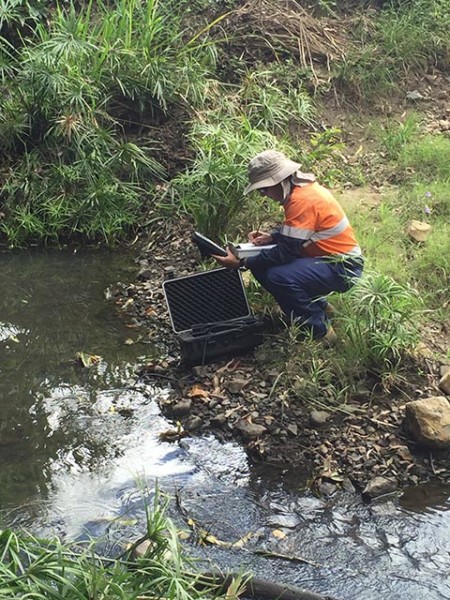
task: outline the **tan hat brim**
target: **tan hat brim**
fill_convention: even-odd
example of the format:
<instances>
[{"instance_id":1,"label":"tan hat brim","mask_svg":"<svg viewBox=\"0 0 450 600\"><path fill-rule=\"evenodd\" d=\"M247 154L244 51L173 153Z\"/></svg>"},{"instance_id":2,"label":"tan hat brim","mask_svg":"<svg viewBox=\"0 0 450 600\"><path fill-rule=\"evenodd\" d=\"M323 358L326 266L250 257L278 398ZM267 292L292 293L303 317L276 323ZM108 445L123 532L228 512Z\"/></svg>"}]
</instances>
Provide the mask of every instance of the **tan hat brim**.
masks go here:
<instances>
[{"instance_id":1,"label":"tan hat brim","mask_svg":"<svg viewBox=\"0 0 450 600\"><path fill-rule=\"evenodd\" d=\"M297 171L301 166L300 164L290 160L286 158L286 163L283 168L273 176L268 177L251 183L246 187L244 191L244 195L246 195L252 191L259 189L276 185Z\"/></svg>"}]
</instances>

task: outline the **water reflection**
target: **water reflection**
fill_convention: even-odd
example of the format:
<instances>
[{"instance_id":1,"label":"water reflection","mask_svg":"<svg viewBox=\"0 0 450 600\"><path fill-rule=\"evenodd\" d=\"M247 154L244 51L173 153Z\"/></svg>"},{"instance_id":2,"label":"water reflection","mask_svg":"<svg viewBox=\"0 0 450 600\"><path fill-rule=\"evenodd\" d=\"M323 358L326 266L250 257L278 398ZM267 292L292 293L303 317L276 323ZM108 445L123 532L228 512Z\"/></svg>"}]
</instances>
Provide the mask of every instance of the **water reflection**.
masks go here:
<instances>
[{"instance_id":1,"label":"water reflection","mask_svg":"<svg viewBox=\"0 0 450 600\"><path fill-rule=\"evenodd\" d=\"M117 319L114 311L104 298L105 289L120 280L128 281L135 275L134 266L130 257L124 254L93 251L74 253L70 251L36 252L0 254L0 279L2 283L0 295L0 409L2 416L0 426L0 505L5 506L31 500L37 495L45 497L50 475L49 465L57 456L58 450L65 442L64 436L52 432L52 422L46 409L46 398L51 398L59 387L81 386L87 394L116 382L120 383L133 372L138 353L142 353L144 347L137 345L124 346L124 340L133 334ZM77 351L103 356L103 371L84 369L75 361Z\"/></svg>"},{"instance_id":2,"label":"water reflection","mask_svg":"<svg viewBox=\"0 0 450 600\"><path fill-rule=\"evenodd\" d=\"M429 483L407 488L404 492L400 500L400 504L405 510L417 513L440 511L448 511L450 508L450 484L444 484L440 482L429 482Z\"/></svg>"}]
</instances>

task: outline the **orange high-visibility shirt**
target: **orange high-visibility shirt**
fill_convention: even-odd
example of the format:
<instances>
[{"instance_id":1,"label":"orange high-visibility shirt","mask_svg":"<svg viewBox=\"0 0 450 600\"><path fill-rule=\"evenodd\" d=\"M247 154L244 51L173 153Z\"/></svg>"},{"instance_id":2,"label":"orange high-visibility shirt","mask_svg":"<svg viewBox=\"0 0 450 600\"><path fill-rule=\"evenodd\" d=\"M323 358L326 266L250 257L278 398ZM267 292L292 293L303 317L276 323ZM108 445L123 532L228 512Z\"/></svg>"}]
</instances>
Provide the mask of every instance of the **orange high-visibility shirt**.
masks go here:
<instances>
[{"instance_id":1,"label":"orange high-visibility shirt","mask_svg":"<svg viewBox=\"0 0 450 600\"><path fill-rule=\"evenodd\" d=\"M279 232L285 236L301 240L307 240L302 248L301 255L308 257L334 255L356 257L361 255L361 250L357 242L352 228L342 208L330 191L316 182L303 186L295 186L284 207L285 213L285 220Z\"/></svg>"}]
</instances>

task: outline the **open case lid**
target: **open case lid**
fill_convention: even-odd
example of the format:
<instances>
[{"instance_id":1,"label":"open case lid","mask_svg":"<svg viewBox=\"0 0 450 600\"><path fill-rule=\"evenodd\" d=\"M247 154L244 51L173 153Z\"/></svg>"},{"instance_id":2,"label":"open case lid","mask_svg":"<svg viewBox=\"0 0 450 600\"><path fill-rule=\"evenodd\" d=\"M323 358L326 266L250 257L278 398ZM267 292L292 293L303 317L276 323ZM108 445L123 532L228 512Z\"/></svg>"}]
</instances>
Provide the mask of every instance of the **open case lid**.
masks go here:
<instances>
[{"instance_id":1,"label":"open case lid","mask_svg":"<svg viewBox=\"0 0 450 600\"><path fill-rule=\"evenodd\" d=\"M195 325L236 320L250 315L250 310L242 280L240 271L221 268L164 281L163 288L174 333L182 333L191 329Z\"/></svg>"}]
</instances>

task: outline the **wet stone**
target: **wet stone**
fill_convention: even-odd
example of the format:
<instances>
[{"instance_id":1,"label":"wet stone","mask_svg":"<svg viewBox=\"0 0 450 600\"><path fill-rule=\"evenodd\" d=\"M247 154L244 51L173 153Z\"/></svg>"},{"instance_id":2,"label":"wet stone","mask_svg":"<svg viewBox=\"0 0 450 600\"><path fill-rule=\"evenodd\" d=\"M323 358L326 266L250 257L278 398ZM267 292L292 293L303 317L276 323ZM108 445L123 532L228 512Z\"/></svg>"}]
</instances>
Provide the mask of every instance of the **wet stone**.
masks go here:
<instances>
[{"instance_id":1,"label":"wet stone","mask_svg":"<svg viewBox=\"0 0 450 600\"><path fill-rule=\"evenodd\" d=\"M149 540L145 540L142 542L134 549L133 554L136 559L143 558L145 557L148 552L152 549L154 544L150 541Z\"/></svg>"},{"instance_id":2,"label":"wet stone","mask_svg":"<svg viewBox=\"0 0 450 600\"><path fill-rule=\"evenodd\" d=\"M235 424L235 428L239 430L245 438L250 438L248 439L256 438L264 434L268 429L262 425L257 424L246 421L240 421Z\"/></svg>"},{"instance_id":3,"label":"wet stone","mask_svg":"<svg viewBox=\"0 0 450 600\"><path fill-rule=\"evenodd\" d=\"M280 514L278 515L273 515L269 517L267 522L269 526L274 527L282 527L286 528L291 529L295 528L300 522L299 516L293 514L291 515L286 515Z\"/></svg>"},{"instance_id":4,"label":"wet stone","mask_svg":"<svg viewBox=\"0 0 450 600\"><path fill-rule=\"evenodd\" d=\"M191 417L185 422L184 426L186 430L191 431L195 431L201 428L202 424L202 420L200 417L194 416L192 417Z\"/></svg>"},{"instance_id":5,"label":"wet stone","mask_svg":"<svg viewBox=\"0 0 450 600\"><path fill-rule=\"evenodd\" d=\"M370 481L363 490L362 494L370 498L374 498L382 495L394 492L397 488L397 482L391 479L383 477L376 477Z\"/></svg>"},{"instance_id":6,"label":"wet stone","mask_svg":"<svg viewBox=\"0 0 450 600\"><path fill-rule=\"evenodd\" d=\"M221 427L227 422L227 418L225 414L223 413L222 413L217 415L211 419L211 425L215 426L216 427Z\"/></svg>"},{"instance_id":7,"label":"wet stone","mask_svg":"<svg viewBox=\"0 0 450 600\"><path fill-rule=\"evenodd\" d=\"M356 490L353 484L349 478L347 477L343 479L342 484L342 489L347 492L351 493L355 493L357 491Z\"/></svg>"},{"instance_id":8,"label":"wet stone","mask_svg":"<svg viewBox=\"0 0 450 600\"><path fill-rule=\"evenodd\" d=\"M324 496L330 496L336 492L337 486L334 484L327 482L323 482L319 487L319 492Z\"/></svg>"},{"instance_id":9,"label":"wet stone","mask_svg":"<svg viewBox=\"0 0 450 600\"><path fill-rule=\"evenodd\" d=\"M140 271L139 272L137 277L141 280L147 280L153 277L153 272L152 270L148 268L145 268Z\"/></svg>"},{"instance_id":10,"label":"wet stone","mask_svg":"<svg viewBox=\"0 0 450 600\"><path fill-rule=\"evenodd\" d=\"M192 400L188 399L184 399L176 403L172 406L172 412L173 416L178 417L183 416L189 413L192 407Z\"/></svg>"},{"instance_id":11,"label":"wet stone","mask_svg":"<svg viewBox=\"0 0 450 600\"><path fill-rule=\"evenodd\" d=\"M240 393L249 382L249 380L245 379L235 379L230 381L226 383L226 388L229 393L234 394Z\"/></svg>"}]
</instances>

